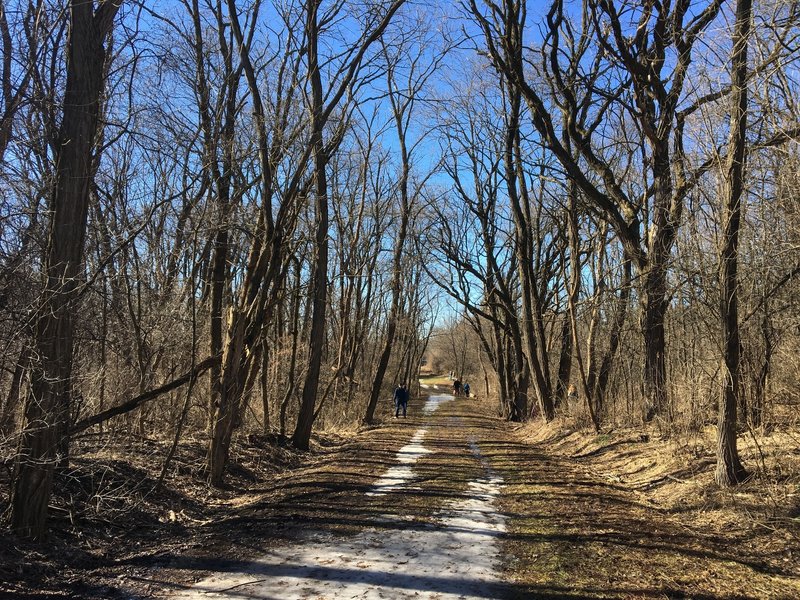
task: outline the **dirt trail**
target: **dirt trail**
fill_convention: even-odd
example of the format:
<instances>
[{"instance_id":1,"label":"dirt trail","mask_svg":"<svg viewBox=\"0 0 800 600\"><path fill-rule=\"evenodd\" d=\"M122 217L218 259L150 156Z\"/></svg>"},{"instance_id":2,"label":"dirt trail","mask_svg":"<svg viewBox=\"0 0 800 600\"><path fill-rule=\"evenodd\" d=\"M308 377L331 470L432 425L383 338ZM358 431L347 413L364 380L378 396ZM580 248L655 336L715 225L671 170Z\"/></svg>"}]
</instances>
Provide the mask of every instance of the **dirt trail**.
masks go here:
<instances>
[{"instance_id":1,"label":"dirt trail","mask_svg":"<svg viewBox=\"0 0 800 600\"><path fill-rule=\"evenodd\" d=\"M501 483L483 456L474 434L461 418L437 413L438 406L454 400L451 395L432 395L423 407L421 420L409 442L397 452L396 461L364 495L350 499L353 504L369 503L381 508L373 513L356 535L319 531L305 533L297 543L273 547L262 556L233 570L227 566L174 597L183 599L198 598L271 598L288 600L357 598L366 599L394 598L469 599L492 598L503 594L497 569L499 550L497 539L505 531L505 519L494 509ZM448 471L448 463L457 468L457 477L435 481Z\"/></svg>"},{"instance_id":2,"label":"dirt trail","mask_svg":"<svg viewBox=\"0 0 800 600\"><path fill-rule=\"evenodd\" d=\"M777 566L761 559L736 532L711 532L645 504L635 493L570 460L518 439L507 423L487 415L489 409L473 399L456 399L435 395L425 411L421 403L412 403L408 419L393 420L362 438L363 445L335 454L335 460L287 479L278 498L266 499L225 523L217 523L209 540L228 536L237 548L224 547L225 558L214 557L214 546L199 546L189 555L170 557L161 573L150 564L139 579L148 581L145 597L167 594L170 598L361 599L596 598L643 599L692 598L702 600L755 598L800 599L800 570L794 561ZM193 586L168 584L193 579Z\"/></svg>"}]
</instances>

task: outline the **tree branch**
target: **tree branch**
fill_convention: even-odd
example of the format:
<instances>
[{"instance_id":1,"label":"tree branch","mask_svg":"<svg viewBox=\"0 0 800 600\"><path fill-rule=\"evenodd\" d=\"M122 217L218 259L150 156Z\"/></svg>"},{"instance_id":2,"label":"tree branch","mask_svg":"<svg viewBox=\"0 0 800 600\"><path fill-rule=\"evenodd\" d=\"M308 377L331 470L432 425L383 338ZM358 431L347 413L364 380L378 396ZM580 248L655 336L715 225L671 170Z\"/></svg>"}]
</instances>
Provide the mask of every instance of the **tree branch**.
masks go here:
<instances>
[{"instance_id":1,"label":"tree branch","mask_svg":"<svg viewBox=\"0 0 800 600\"><path fill-rule=\"evenodd\" d=\"M83 431L94 425L98 424L116 416L130 412L147 402L182 386L191 380L195 379L220 361L220 356L212 356L195 365L194 368L174 380L159 387L139 395L121 404L79 421L71 427L70 434L74 435Z\"/></svg>"}]
</instances>

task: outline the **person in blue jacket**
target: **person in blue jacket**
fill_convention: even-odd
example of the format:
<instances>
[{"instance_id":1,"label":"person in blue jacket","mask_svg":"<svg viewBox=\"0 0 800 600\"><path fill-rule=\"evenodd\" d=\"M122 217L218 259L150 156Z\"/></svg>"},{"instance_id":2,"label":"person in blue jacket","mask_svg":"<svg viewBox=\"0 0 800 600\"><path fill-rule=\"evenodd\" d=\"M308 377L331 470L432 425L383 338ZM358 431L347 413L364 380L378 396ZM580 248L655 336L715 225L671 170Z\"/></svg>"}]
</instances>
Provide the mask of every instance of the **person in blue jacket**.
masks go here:
<instances>
[{"instance_id":1,"label":"person in blue jacket","mask_svg":"<svg viewBox=\"0 0 800 600\"><path fill-rule=\"evenodd\" d=\"M409 394L404 382L402 383L395 389L393 399L396 407L395 418L399 417L400 410L402 409L403 417L406 417Z\"/></svg>"}]
</instances>

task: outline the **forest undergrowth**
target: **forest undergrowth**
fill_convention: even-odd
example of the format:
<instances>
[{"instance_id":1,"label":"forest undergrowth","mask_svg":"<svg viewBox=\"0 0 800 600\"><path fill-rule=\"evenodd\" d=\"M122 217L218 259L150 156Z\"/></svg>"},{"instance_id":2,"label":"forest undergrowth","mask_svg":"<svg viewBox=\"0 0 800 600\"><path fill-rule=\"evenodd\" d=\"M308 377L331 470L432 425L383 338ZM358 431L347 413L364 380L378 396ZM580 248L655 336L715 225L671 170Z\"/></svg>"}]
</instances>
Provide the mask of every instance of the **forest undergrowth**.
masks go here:
<instances>
[{"instance_id":1,"label":"forest undergrowth","mask_svg":"<svg viewBox=\"0 0 800 600\"><path fill-rule=\"evenodd\" d=\"M217 548L223 554L230 551L229 544L234 537L242 543L275 534L264 530L274 524L269 519L260 522L244 519L231 537L221 524L232 521L254 503L270 503L284 495L283 489L301 494L304 481L311 481L310 486L321 485L315 471L341 453L354 453L358 443L352 432L314 434L311 453L299 452L275 435L249 434L235 441L225 488L208 486L203 471L206 447L201 441L186 440L179 445L163 481L159 481L171 440L140 437L123 444L110 441L109 436L91 435L76 441L69 470L58 473L52 503L52 530L46 542L39 544L11 536L0 548L0 597L7 593L20 598L46 597L105 598L123 594L119 585L135 575L135 563L158 561L158 556L182 556ZM0 511L7 508L10 468L0 473Z\"/></svg>"}]
</instances>

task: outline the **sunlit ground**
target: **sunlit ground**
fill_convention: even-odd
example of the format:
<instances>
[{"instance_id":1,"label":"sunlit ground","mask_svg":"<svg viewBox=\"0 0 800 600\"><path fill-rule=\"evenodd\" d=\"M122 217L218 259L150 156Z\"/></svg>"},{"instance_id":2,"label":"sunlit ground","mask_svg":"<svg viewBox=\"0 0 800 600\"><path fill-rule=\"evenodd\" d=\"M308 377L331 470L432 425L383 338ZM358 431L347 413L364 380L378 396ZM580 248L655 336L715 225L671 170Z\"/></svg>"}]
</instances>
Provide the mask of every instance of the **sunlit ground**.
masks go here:
<instances>
[{"instance_id":1,"label":"sunlit ground","mask_svg":"<svg viewBox=\"0 0 800 600\"><path fill-rule=\"evenodd\" d=\"M447 375L435 374L422 374L419 379L420 383L430 385L451 385L451 380Z\"/></svg>"}]
</instances>

